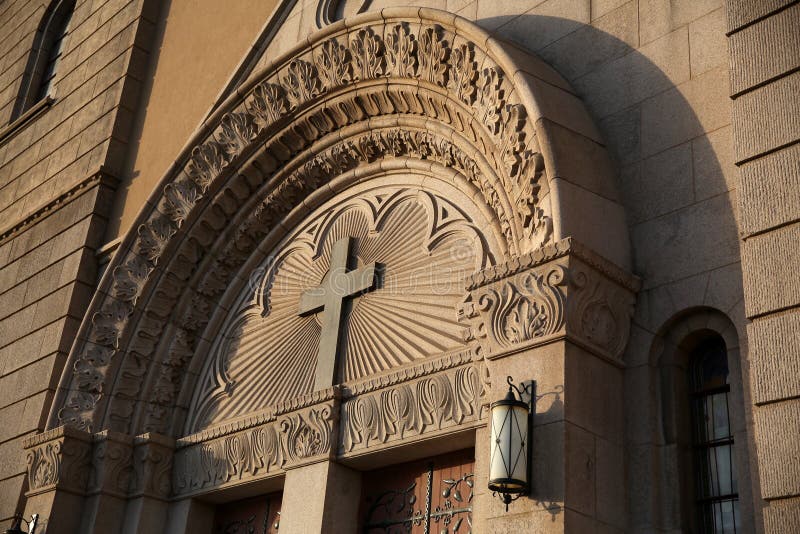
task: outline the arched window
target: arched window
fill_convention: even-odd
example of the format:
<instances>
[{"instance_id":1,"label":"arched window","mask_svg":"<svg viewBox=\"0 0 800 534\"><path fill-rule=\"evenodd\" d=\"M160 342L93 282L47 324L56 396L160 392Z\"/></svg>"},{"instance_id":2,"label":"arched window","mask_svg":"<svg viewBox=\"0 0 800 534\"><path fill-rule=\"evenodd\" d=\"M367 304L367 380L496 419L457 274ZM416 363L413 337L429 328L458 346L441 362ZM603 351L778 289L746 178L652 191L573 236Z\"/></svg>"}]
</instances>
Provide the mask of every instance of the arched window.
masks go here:
<instances>
[{"instance_id":1,"label":"arched window","mask_svg":"<svg viewBox=\"0 0 800 534\"><path fill-rule=\"evenodd\" d=\"M646 384L649 392L653 390L652 405L659 424L641 429L633 416L628 430L641 444L639 454L649 459L634 470L631 482L633 503L643 511L635 519L642 531L678 531L690 534L756 532L759 519L752 495L759 495L758 476L751 472L749 457L748 422L744 392L738 329L725 314L710 308L697 308L682 312L666 323L653 340L651 357L658 370L638 384L642 376L631 375L631 389Z\"/></svg>"},{"instance_id":2,"label":"arched window","mask_svg":"<svg viewBox=\"0 0 800 534\"><path fill-rule=\"evenodd\" d=\"M38 29L14 112L13 118L17 118L37 103L41 101L50 94L53 83L63 51L64 40L67 34L69 24L75 5L75 0L55 0L46 12Z\"/></svg>"},{"instance_id":3,"label":"arched window","mask_svg":"<svg viewBox=\"0 0 800 534\"><path fill-rule=\"evenodd\" d=\"M695 478L695 520L698 531L703 534L734 533L741 529L736 462L734 456L734 440L731 422L730 396L731 392L727 351L723 339L716 335L701 341L690 354L688 370L689 374L688 380L690 396L694 474Z\"/></svg>"}]
</instances>

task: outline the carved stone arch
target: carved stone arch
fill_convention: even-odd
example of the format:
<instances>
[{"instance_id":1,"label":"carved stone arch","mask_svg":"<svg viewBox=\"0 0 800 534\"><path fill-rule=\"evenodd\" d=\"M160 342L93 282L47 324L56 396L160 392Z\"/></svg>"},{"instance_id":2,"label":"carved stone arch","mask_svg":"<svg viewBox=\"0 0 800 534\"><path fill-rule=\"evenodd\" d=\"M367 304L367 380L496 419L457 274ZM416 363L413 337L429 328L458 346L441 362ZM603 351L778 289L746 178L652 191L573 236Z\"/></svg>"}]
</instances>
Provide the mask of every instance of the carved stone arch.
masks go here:
<instances>
[{"instance_id":1,"label":"carved stone arch","mask_svg":"<svg viewBox=\"0 0 800 534\"><path fill-rule=\"evenodd\" d=\"M246 263L276 244L303 216L339 190L394 169L426 168L472 198L490 223L498 261L507 261L564 237L575 237L623 267L629 266L627 235L620 206L615 201L613 180L600 139L582 105L561 77L540 60L496 39L468 21L447 13L429 9L399 8L370 13L335 23L315 34L257 74L200 127L150 197L104 275L69 357L47 426L63 424L89 430L109 429L133 434L145 431L178 433L172 417L180 407L187 373L201 348L209 342L209 329L225 291ZM574 161L593 162L583 172L574 172Z\"/></svg>"}]
</instances>

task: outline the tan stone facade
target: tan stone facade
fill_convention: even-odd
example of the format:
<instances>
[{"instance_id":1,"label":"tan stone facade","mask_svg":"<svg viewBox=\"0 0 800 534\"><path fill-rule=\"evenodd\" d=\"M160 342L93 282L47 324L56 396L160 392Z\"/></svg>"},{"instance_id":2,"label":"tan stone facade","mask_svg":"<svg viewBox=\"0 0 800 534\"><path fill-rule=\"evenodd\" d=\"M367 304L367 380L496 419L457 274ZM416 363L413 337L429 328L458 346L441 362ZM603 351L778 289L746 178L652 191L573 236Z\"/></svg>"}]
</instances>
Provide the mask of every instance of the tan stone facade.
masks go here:
<instances>
[{"instance_id":1,"label":"tan stone facade","mask_svg":"<svg viewBox=\"0 0 800 534\"><path fill-rule=\"evenodd\" d=\"M202 2L131 0L49 2L0 2L0 526L7 529L15 512L41 515L36 532L214 532L220 504L281 491L280 532L359 532L366 489L379 469L457 451L474 451L470 507L472 532L702 532L692 425L692 366L701 342L717 338L725 349L727 430L738 505L737 532L791 533L800 529L797 278L800 207L799 7L794 2L623 0L425 1L403 8L392 2L341 0ZM504 396L507 376L536 382L530 492L506 509L488 490L489 405ZM369 283L347 295L335 336L325 335L325 307L298 313L303 294L333 284L333 246L348 238L347 271L372 266ZM47 68L59 19L67 22L47 96L36 101L27 91ZM322 353L331 355L331 387L314 377Z\"/></svg>"}]
</instances>

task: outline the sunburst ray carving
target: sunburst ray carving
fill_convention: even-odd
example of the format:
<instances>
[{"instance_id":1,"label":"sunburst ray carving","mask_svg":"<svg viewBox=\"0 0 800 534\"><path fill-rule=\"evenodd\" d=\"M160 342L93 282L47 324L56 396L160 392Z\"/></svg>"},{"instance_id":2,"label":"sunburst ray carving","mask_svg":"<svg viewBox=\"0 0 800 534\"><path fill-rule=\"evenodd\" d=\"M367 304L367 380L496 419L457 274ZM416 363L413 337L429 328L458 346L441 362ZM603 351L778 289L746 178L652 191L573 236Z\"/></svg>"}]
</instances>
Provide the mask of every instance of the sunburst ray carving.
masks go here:
<instances>
[{"instance_id":1,"label":"sunburst ray carving","mask_svg":"<svg viewBox=\"0 0 800 534\"><path fill-rule=\"evenodd\" d=\"M463 278L493 262L477 224L443 197L414 188L382 189L344 198L335 198L312 214L251 277L251 281L228 316L219 341L215 344L195 395L193 431L312 391L320 333L319 314L302 318L297 314L300 294L321 284L328 270L332 244L347 236L356 238L355 255L359 265L376 262L382 267L377 288L352 300L351 307L342 324L342 347L338 359L339 382L354 381L454 349L462 344L461 329L456 320L455 308L464 291Z\"/></svg>"}]
</instances>

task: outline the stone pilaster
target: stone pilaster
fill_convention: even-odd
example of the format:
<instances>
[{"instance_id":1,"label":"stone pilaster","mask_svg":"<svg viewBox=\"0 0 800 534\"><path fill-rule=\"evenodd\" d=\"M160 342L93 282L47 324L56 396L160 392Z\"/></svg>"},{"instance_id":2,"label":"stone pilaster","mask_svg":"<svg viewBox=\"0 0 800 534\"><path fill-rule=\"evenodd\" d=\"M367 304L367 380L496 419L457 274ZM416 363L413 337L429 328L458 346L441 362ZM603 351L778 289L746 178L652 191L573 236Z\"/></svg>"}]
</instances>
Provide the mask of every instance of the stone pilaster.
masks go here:
<instances>
[{"instance_id":1,"label":"stone pilaster","mask_svg":"<svg viewBox=\"0 0 800 534\"><path fill-rule=\"evenodd\" d=\"M502 398L507 388L506 377L511 375L516 383L528 380L536 381L531 456L531 492L504 510L502 503L488 492L489 427L479 429L476 436L476 531L496 532L581 532L604 528L625 529L625 487L623 453L623 366L621 357L626 344L638 280L572 240L566 239L471 277L461 316L469 325L467 337L478 342L487 362L489 380L487 402Z\"/></svg>"},{"instance_id":2,"label":"stone pilaster","mask_svg":"<svg viewBox=\"0 0 800 534\"><path fill-rule=\"evenodd\" d=\"M29 517L35 513L40 515L40 529L45 529L50 534L80 532L81 515L91 471L92 459L92 438L89 434L66 427L60 427L29 438L24 444L27 454L27 478L28 486L25 516Z\"/></svg>"},{"instance_id":3,"label":"stone pilaster","mask_svg":"<svg viewBox=\"0 0 800 534\"><path fill-rule=\"evenodd\" d=\"M159 531L167 521L168 502L171 492L171 482L175 441L171 438L157 434L150 433L137 436L133 439L133 468L126 509L123 534L141 534Z\"/></svg>"},{"instance_id":4,"label":"stone pilaster","mask_svg":"<svg viewBox=\"0 0 800 534\"><path fill-rule=\"evenodd\" d=\"M133 469L132 450L132 438L126 435L109 431L103 431L92 436L93 443L91 472L87 489L87 496L82 514L82 525L81 532L94 533L121 531L127 495Z\"/></svg>"}]
</instances>

